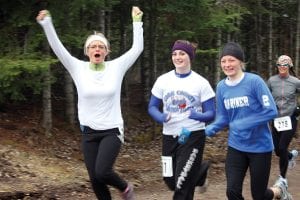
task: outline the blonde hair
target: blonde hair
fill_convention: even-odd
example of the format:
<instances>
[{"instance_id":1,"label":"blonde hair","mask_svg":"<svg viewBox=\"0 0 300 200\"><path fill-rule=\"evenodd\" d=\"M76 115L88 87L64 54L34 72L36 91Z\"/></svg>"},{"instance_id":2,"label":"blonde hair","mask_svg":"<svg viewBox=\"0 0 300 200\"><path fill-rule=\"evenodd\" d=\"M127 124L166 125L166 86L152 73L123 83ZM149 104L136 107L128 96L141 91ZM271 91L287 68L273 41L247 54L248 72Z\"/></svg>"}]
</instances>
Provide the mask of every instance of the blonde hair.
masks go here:
<instances>
[{"instance_id":1,"label":"blonde hair","mask_svg":"<svg viewBox=\"0 0 300 200\"><path fill-rule=\"evenodd\" d=\"M192 46L194 50L196 50L198 46L198 43L187 41L189 40L185 40L179 39L180 40L176 40L175 43L181 43L185 44L190 45Z\"/></svg>"},{"instance_id":2,"label":"blonde hair","mask_svg":"<svg viewBox=\"0 0 300 200\"><path fill-rule=\"evenodd\" d=\"M102 33L94 31L94 34L90 35L86 40L84 47L84 54L87 55L87 51L90 44L92 42L96 40L101 41L105 46L108 52L110 52L110 44L106 37Z\"/></svg>"}]
</instances>

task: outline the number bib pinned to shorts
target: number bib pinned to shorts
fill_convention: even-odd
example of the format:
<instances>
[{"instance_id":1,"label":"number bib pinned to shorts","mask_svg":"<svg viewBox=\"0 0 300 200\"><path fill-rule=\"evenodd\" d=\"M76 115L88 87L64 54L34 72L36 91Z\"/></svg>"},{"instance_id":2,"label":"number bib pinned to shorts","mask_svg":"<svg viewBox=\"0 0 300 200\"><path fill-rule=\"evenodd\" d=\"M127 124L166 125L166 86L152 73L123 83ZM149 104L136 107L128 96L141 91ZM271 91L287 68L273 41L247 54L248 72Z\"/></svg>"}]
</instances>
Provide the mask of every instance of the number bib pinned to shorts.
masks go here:
<instances>
[{"instance_id":1,"label":"number bib pinned to shorts","mask_svg":"<svg viewBox=\"0 0 300 200\"><path fill-rule=\"evenodd\" d=\"M172 162L173 164L172 157L170 156L161 156L162 164L162 176L165 177L172 177L173 175L173 171Z\"/></svg>"},{"instance_id":2,"label":"number bib pinned to shorts","mask_svg":"<svg viewBox=\"0 0 300 200\"><path fill-rule=\"evenodd\" d=\"M276 118L274 120L274 126L276 129L276 130L280 132L281 131L291 130L292 129L292 125L290 116L284 116L286 117L282 117Z\"/></svg>"}]
</instances>

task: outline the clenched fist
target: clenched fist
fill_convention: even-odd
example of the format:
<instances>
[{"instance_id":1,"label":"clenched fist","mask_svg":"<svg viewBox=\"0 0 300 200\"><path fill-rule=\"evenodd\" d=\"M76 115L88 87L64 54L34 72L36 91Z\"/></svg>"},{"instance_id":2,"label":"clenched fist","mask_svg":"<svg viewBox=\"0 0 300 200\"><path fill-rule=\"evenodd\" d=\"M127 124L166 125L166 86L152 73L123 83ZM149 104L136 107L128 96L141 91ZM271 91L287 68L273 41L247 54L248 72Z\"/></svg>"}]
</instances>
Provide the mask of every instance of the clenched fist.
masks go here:
<instances>
[{"instance_id":1,"label":"clenched fist","mask_svg":"<svg viewBox=\"0 0 300 200\"><path fill-rule=\"evenodd\" d=\"M39 21L43 20L46 16L50 16L50 12L47 10L41 10L38 15L37 14L36 20Z\"/></svg>"},{"instance_id":2,"label":"clenched fist","mask_svg":"<svg viewBox=\"0 0 300 200\"><path fill-rule=\"evenodd\" d=\"M139 22L142 20L143 12L138 8L140 7L134 6L132 8L132 18L134 22Z\"/></svg>"}]
</instances>

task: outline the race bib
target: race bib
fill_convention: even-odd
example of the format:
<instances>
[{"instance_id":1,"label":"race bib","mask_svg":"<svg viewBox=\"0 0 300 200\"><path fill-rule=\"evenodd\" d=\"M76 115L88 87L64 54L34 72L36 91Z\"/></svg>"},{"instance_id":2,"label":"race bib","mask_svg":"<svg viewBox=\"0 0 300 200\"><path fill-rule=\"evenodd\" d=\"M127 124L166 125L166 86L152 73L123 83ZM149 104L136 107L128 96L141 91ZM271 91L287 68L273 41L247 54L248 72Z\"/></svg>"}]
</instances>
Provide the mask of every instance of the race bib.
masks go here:
<instances>
[{"instance_id":1,"label":"race bib","mask_svg":"<svg viewBox=\"0 0 300 200\"><path fill-rule=\"evenodd\" d=\"M172 159L172 157L170 156L161 156L162 164L162 176L165 177L172 177L173 175Z\"/></svg>"},{"instance_id":2,"label":"race bib","mask_svg":"<svg viewBox=\"0 0 300 200\"><path fill-rule=\"evenodd\" d=\"M276 130L280 132L281 131L291 130L292 128L291 118L288 116L284 116L286 117L282 117L276 118L274 120L274 126L276 129Z\"/></svg>"}]
</instances>

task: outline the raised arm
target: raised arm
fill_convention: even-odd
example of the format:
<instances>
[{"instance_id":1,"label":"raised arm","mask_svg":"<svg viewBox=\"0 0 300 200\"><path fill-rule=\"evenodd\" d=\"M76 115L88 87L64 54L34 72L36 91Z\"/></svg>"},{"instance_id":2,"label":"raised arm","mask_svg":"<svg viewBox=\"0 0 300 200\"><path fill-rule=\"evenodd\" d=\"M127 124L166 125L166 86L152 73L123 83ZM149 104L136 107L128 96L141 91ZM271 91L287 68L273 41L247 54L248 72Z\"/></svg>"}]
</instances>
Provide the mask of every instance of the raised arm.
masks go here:
<instances>
[{"instance_id":1,"label":"raised arm","mask_svg":"<svg viewBox=\"0 0 300 200\"><path fill-rule=\"evenodd\" d=\"M138 58L142 52L144 48L143 26L142 18L143 14L143 13L138 7L132 7L132 11L133 29L133 40L131 48L125 53L115 60L122 64L122 66L120 66L120 70L124 73L133 65Z\"/></svg>"},{"instance_id":2,"label":"raised arm","mask_svg":"<svg viewBox=\"0 0 300 200\"><path fill-rule=\"evenodd\" d=\"M36 18L37 22L41 25L44 30L45 33L48 41L52 49L58 58L67 69L69 69L72 67L72 63L77 59L72 56L71 55L63 45L59 39L52 23L52 19L49 11L47 10L41 10L38 14Z\"/></svg>"}]
</instances>

